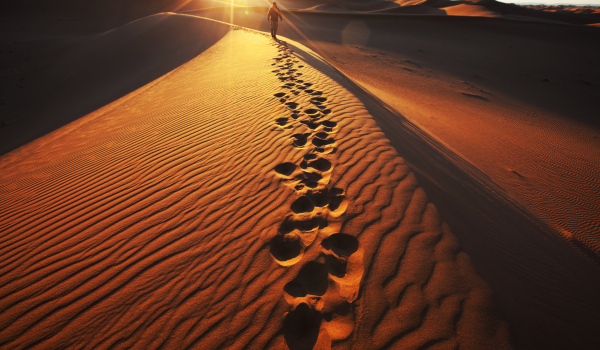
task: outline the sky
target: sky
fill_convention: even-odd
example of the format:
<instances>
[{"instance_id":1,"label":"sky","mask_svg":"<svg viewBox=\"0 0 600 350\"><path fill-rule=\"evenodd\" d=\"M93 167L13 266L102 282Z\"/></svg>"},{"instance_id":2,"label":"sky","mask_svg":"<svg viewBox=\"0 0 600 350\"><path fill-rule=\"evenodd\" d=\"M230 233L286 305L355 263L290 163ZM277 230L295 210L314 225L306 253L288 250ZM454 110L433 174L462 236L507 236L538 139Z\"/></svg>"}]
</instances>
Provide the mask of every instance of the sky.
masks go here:
<instances>
[{"instance_id":1,"label":"sky","mask_svg":"<svg viewBox=\"0 0 600 350\"><path fill-rule=\"evenodd\" d=\"M534 4L557 5L561 5L559 4L565 5L569 4L580 5L587 5L600 6L600 0L542 0L497 0L505 3L526 4Z\"/></svg>"}]
</instances>

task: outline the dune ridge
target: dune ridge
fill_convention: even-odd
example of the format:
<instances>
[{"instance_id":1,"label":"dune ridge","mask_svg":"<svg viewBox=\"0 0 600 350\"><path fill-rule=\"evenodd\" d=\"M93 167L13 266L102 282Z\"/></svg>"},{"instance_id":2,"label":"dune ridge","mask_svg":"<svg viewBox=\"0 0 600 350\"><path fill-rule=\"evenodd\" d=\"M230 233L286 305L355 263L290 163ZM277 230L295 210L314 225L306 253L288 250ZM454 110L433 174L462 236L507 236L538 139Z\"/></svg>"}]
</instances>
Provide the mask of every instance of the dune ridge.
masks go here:
<instances>
[{"instance_id":1,"label":"dune ridge","mask_svg":"<svg viewBox=\"0 0 600 350\"><path fill-rule=\"evenodd\" d=\"M205 19L165 13L170 20L197 20L209 29L221 26L231 30L217 43L186 64L103 108L1 157L0 251L5 258L0 266L0 346L11 349L73 347L118 348L322 348L460 347L510 349L506 324L496 317L489 286L482 280L410 170L391 145L357 96L327 76L338 72L304 46L301 53L270 40L266 35ZM307 55L320 62L317 68L307 63Z\"/></svg>"}]
</instances>

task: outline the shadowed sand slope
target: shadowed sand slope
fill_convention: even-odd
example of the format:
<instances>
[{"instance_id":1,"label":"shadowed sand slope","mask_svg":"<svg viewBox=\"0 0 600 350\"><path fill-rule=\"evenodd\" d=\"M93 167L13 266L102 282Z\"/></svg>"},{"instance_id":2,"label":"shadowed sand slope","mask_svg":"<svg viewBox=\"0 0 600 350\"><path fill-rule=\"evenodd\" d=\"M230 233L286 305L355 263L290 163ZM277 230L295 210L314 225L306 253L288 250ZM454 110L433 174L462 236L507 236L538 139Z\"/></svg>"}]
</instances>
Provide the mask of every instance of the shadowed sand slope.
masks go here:
<instances>
[{"instance_id":1,"label":"shadowed sand slope","mask_svg":"<svg viewBox=\"0 0 600 350\"><path fill-rule=\"evenodd\" d=\"M339 74L313 53L318 70L287 47L258 32L231 30L222 40L186 64L122 98L66 126L0 158L0 255L0 347L9 349L83 347L87 348L320 349L422 349L426 348L509 349L507 326L494 315L490 291L405 163L381 132L360 98L328 75ZM204 19L172 15L171 20L208 22ZM213 21L209 25L236 29Z\"/></svg>"},{"instance_id":2,"label":"shadowed sand slope","mask_svg":"<svg viewBox=\"0 0 600 350\"><path fill-rule=\"evenodd\" d=\"M143 18L98 35L93 35L71 47L58 57L58 62L52 66L47 68L48 76L36 77L38 88L24 97L14 110L8 110L6 118L10 119L7 127L0 129L0 154L9 151L89 113L121 97L185 63L215 43L226 34L227 30L221 27L212 27L188 17L174 17L163 13Z\"/></svg>"}]
</instances>

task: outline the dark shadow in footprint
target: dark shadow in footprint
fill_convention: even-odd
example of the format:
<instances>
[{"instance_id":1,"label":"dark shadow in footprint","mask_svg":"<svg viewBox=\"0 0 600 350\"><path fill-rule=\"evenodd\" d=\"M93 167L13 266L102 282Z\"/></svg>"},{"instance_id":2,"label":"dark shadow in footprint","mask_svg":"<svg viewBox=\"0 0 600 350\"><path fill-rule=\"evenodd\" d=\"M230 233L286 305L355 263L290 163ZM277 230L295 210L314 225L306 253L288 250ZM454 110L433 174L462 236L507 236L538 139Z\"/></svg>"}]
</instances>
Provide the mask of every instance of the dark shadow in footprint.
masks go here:
<instances>
[{"instance_id":1,"label":"dark shadow in footprint","mask_svg":"<svg viewBox=\"0 0 600 350\"><path fill-rule=\"evenodd\" d=\"M307 187L310 188L314 188L318 187L318 182L307 181L306 184Z\"/></svg>"},{"instance_id":2,"label":"dark shadow in footprint","mask_svg":"<svg viewBox=\"0 0 600 350\"><path fill-rule=\"evenodd\" d=\"M332 195L342 195L344 194L344 190L337 188L332 188L331 191Z\"/></svg>"},{"instance_id":3,"label":"dark shadow in footprint","mask_svg":"<svg viewBox=\"0 0 600 350\"><path fill-rule=\"evenodd\" d=\"M304 124L311 129L315 129L321 124L316 122L310 121L302 120L304 121L299 121Z\"/></svg>"},{"instance_id":4,"label":"dark shadow in footprint","mask_svg":"<svg viewBox=\"0 0 600 350\"><path fill-rule=\"evenodd\" d=\"M337 124L336 122L330 121L323 121L322 124L327 127L332 128L336 126Z\"/></svg>"},{"instance_id":5,"label":"dark shadow in footprint","mask_svg":"<svg viewBox=\"0 0 600 350\"><path fill-rule=\"evenodd\" d=\"M279 232L284 235L289 233L296 229L305 232L309 232L314 230L318 228L327 227L327 222L323 218L317 217L298 219L291 215L287 216L279 227Z\"/></svg>"},{"instance_id":6,"label":"dark shadow in footprint","mask_svg":"<svg viewBox=\"0 0 600 350\"><path fill-rule=\"evenodd\" d=\"M322 113L326 115L331 113L331 109L325 109L321 111Z\"/></svg>"},{"instance_id":7,"label":"dark shadow in footprint","mask_svg":"<svg viewBox=\"0 0 600 350\"><path fill-rule=\"evenodd\" d=\"M276 97L282 97L286 95L285 93L281 92L282 93L277 93L273 95Z\"/></svg>"},{"instance_id":8,"label":"dark shadow in footprint","mask_svg":"<svg viewBox=\"0 0 600 350\"><path fill-rule=\"evenodd\" d=\"M329 135L327 133L323 132L318 132L320 133L315 134L315 136L321 139L326 139Z\"/></svg>"},{"instance_id":9,"label":"dark shadow in footprint","mask_svg":"<svg viewBox=\"0 0 600 350\"><path fill-rule=\"evenodd\" d=\"M312 144L318 147L326 146L335 142L335 140L331 139L325 139L315 138L312 140Z\"/></svg>"},{"instance_id":10,"label":"dark shadow in footprint","mask_svg":"<svg viewBox=\"0 0 600 350\"><path fill-rule=\"evenodd\" d=\"M357 239L353 236L346 234L340 233L336 233L323 240L321 244L325 249L330 250L335 254L340 257L348 257L357 251L359 247L359 243Z\"/></svg>"},{"instance_id":11,"label":"dark shadow in footprint","mask_svg":"<svg viewBox=\"0 0 600 350\"><path fill-rule=\"evenodd\" d=\"M307 142L307 138L309 134L295 134L291 136L295 139L292 144L297 147L303 147Z\"/></svg>"},{"instance_id":12,"label":"dark shadow in footprint","mask_svg":"<svg viewBox=\"0 0 600 350\"><path fill-rule=\"evenodd\" d=\"M343 301L340 305L335 308L332 312L328 312L322 315L323 319L328 322L330 322L333 318L333 314L336 314L341 316L345 316L349 314L352 310L352 306L349 302L345 301Z\"/></svg>"},{"instance_id":13,"label":"dark shadow in footprint","mask_svg":"<svg viewBox=\"0 0 600 350\"><path fill-rule=\"evenodd\" d=\"M329 209L333 211L337 210L343 201L345 197L343 196L333 196L331 199L329 206Z\"/></svg>"},{"instance_id":14,"label":"dark shadow in footprint","mask_svg":"<svg viewBox=\"0 0 600 350\"><path fill-rule=\"evenodd\" d=\"M327 101L327 98L325 97L317 97L309 99L312 101L319 102L323 102Z\"/></svg>"},{"instance_id":15,"label":"dark shadow in footprint","mask_svg":"<svg viewBox=\"0 0 600 350\"><path fill-rule=\"evenodd\" d=\"M325 149L321 147L316 147L315 149L315 153L316 152L324 153L325 151Z\"/></svg>"},{"instance_id":16,"label":"dark shadow in footprint","mask_svg":"<svg viewBox=\"0 0 600 350\"><path fill-rule=\"evenodd\" d=\"M307 154L302 157L306 160L311 160L316 158L316 155L312 154Z\"/></svg>"},{"instance_id":17,"label":"dark shadow in footprint","mask_svg":"<svg viewBox=\"0 0 600 350\"><path fill-rule=\"evenodd\" d=\"M305 113L309 115L313 114L317 114L319 111L313 108L308 108L310 109L306 109L305 112Z\"/></svg>"},{"instance_id":18,"label":"dark shadow in footprint","mask_svg":"<svg viewBox=\"0 0 600 350\"><path fill-rule=\"evenodd\" d=\"M292 109L296 109L298 107L298 103L294 102L289 102L284 104L286 105Z\"/></svg>"},{"instance_id":19,"label":"dark shadow in footprint","mask_svg":"<svg viewBox=\"0 0 600 350\"><path fill-rule=\"evenodd\" d=\"M305 91L305 92L310 94L310 93L314 92L314 90L308 89L303 91Z\"/></svg>"},{"instance_id":20,"label":"dark shadow in footprint","mask_svg":"<svg viewBox=\"0 0 600 350\"><path fill-rule=\"evenodd\" d=\"M315 261L308 261L300 270L295 279L287 284L284 289L287 293L294 297L304 297L307 295L322 296L326 293L328 286L328 275L326 267L322 264Z\"/></svg>"},{"instance_id":21,"label":"dark shadow in footprint","mask_svg":"<svg viewBox=\"0 0 600 350\"><path fill-rule=\"evenodd\" d=\"M299 117L299 115L295 113L294 113L290 116L294 119L300 118Z\"/></svg>"},{"instance_id":22,"label":"dark shadow in footprint","mask_svg":"<svg viewBox=\"0 0 600 350\"><path fill-rule=\"evenodd\" d=\"M319 96L323 94L323 92L319 91L314 91L316 92L312 93L312 95L317 96Z\"/></svg>"},{"instance_id":23,"label":"dark shadow in footprint","mask_svg":"<svg viewBox=\"0 0 600 350\"><path fill-rule=\"evenodd\" d=\"M286 118L279 118L275 120L278 125L283 126L287 124L288 119Z\"/></svg>"},{"instance_id":24,"label":"dark shadow in footprint","mask_svg":"<svg viewBox=\"0 0 600 350\"><path fill-rule=\"evenodd\" d=\"M279 261L285 261L290 260L297 257L301 254L302 249L302 245L300 241L297 237L291 237L287 235L276 235L271 241L271 246L270 250L273 257Z\"/></svg>"},{"instance_id":25,"label":"dark shadow in footprint","mask_svg":"<svg viewBox=\"0 0 600 350\"><path fill-rule=\"evenodd\" d=\"M324 127L323 129L324 131L329 133L333 131L333 129L328 127Z\"/></svg>"},{"instance_id":26,"label":"dark shadow in footprint","mask_svg":"<svg viewBox=\"0 0 600 350\"><path fill-rule=\"evenodd\" d=\"M328 170L331 169L331 162L325 159L321 158L318 159L313 161L309 163L308 162L308 166L323 172Z\"/></svg>"},{"instance_id":27,"label":"dark shadow in footprint","mask_svg":"<svg viewBox=\"0 0 600 350\"><path fill-rule=\"evenodd\" d=\"M297 214L301 213L305 213L312 212L314 208L313 204L311 202L308 197L304 196L302 196L292 203L291 208L292 211Z\"/></svg>"},{"instance_id":28,"label":"dark shadow in footprint","mask_svg":"<svg viewBox=\"0 0 600 350\"><path fill-rule=\"evenodd\" d=\"M318 339L321 321L321 316L319 312L310 308L306 303L301 303L292 311L287 315L283 323L283 333L285 342L290 350L313 350L314 347Z\"/></svg>"},{"instance_id":29,"label":"dark shadow in footprint","mask_svg":"<svg viewBox=\"0 0 600 350\"><path fill-rule=\"evenodd\" d=\"M323 189L323 190L307 193L307 195L311 200L314 206L317 207L322 207L326 206L330 203L331 199L331 195L328 189Z\"/></svg>"},{"instance_id":30,"label":"dark shadow in footprint","mask_svg":"<svg viewBox=\"0 0 600 350\"><path fill-rule=\"evenodd\" d=\"M288 162L286 162L275 166L274 170L278 173L282 175L288 176L292 174L295 170L296 169L296 165L292 163Z\"/></svg>"},{"instance_id":31,"label":"dark shadow in footprint","mask_svg":"<svg viewBox=\"0 0 600 350\"><path fill-rule=\"evenodd\" d=\"M334 256L325 254L324 257L325 261L325 265L329 274L337 277L342 278L346 275L347 265L347 260L338 258Z\"/></svg>"},{"instance_id":32,"label":"dark shadow in footprint","mask_svg":"<svg viewBox=\"0 0 600 350\"><path fill-rule=\"evenodd\" d=\"M322 178L321 174L312 172L306 172L305 170L301 176L304 178L302 179L308 182L317 182Z\"/></svg>"}]
</instances>

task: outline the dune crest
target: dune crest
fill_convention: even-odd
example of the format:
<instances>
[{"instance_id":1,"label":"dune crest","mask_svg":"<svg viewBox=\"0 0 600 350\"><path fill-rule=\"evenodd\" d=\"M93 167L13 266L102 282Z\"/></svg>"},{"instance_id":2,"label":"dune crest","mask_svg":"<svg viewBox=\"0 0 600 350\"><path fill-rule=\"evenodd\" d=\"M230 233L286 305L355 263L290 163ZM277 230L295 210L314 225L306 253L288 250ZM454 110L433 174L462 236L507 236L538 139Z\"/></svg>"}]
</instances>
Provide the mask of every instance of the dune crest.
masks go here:
<instances>
[{"instance_id":1,"label":"dune crest","mask_svg":"<svg viewBox=\"0 0 600 350\"><path fill-rule=\"evenodd\" d=\"M340 74L306 47L290 41L286 44L276 43L264 34L201 18L169 14L169 20L198 20L208 30L228 29L228 33L214 45L182 66L110 104L23 147L1 157L0 252L4 258L0 265L0 345L4 348L51 348L74 347L115 348L286 348L293 349L343 347L364 349L438 347L474 349L510 349L507 326L495 316L490 289L482 280L410 170L380 130L359 97L330 76Z\"/></svg>"}]
</instances>

